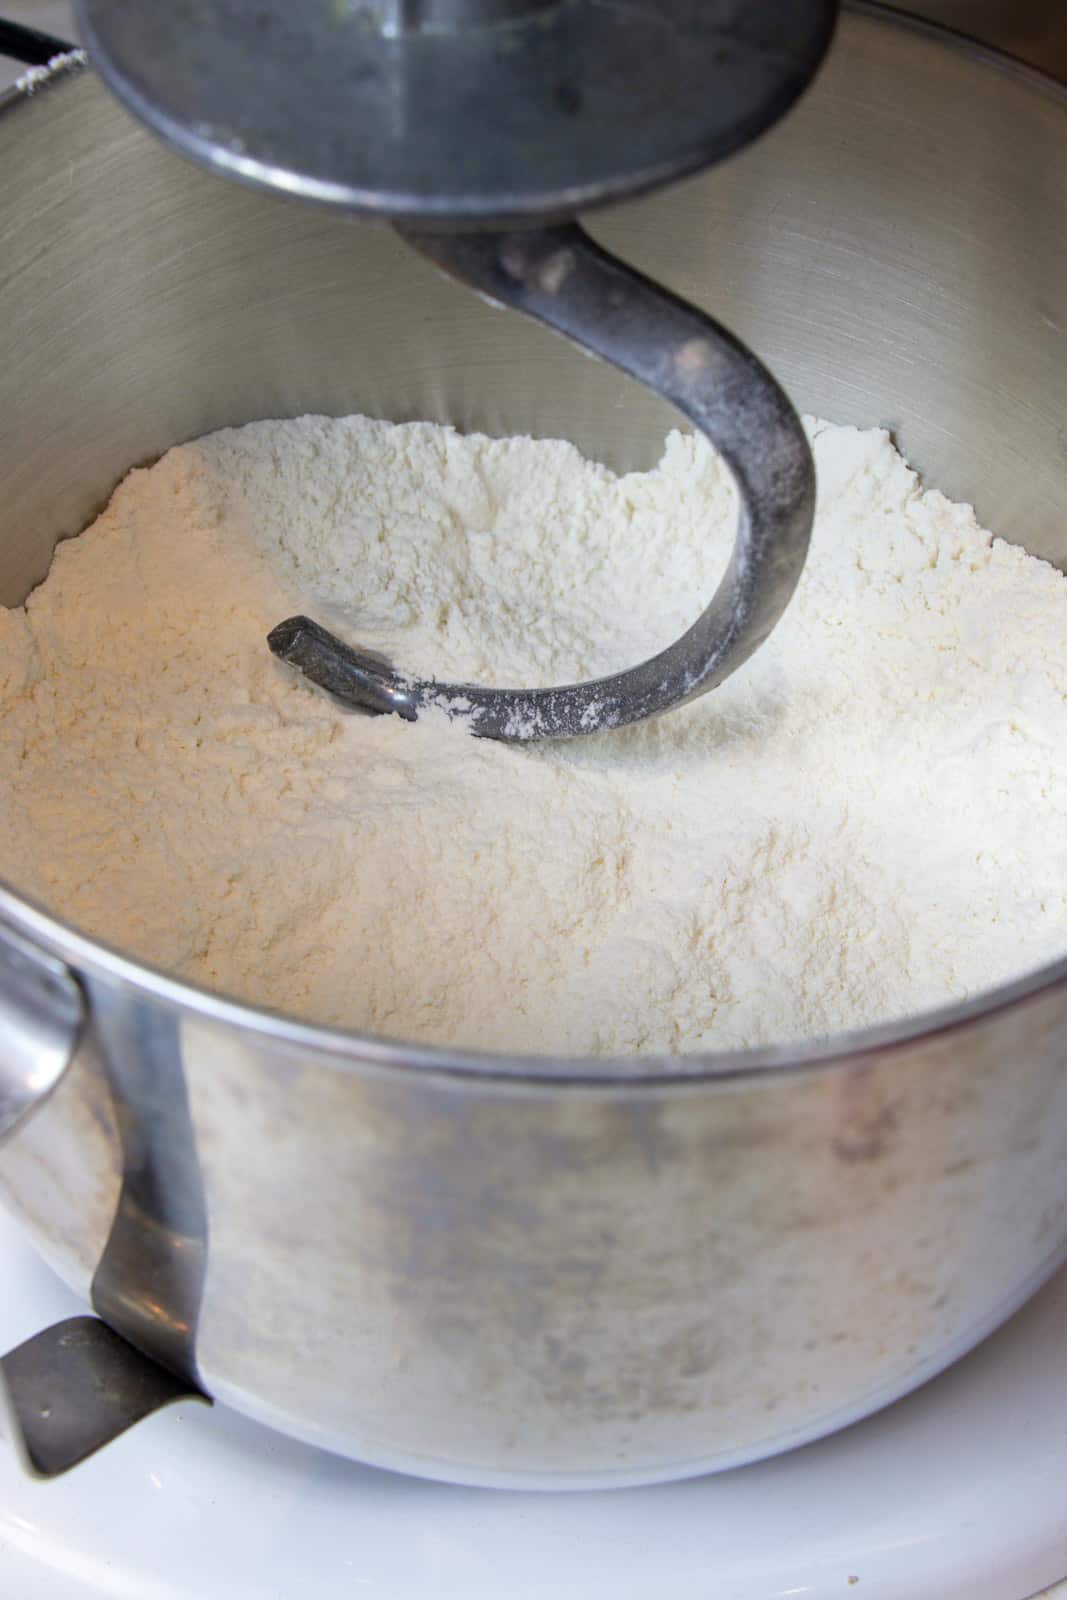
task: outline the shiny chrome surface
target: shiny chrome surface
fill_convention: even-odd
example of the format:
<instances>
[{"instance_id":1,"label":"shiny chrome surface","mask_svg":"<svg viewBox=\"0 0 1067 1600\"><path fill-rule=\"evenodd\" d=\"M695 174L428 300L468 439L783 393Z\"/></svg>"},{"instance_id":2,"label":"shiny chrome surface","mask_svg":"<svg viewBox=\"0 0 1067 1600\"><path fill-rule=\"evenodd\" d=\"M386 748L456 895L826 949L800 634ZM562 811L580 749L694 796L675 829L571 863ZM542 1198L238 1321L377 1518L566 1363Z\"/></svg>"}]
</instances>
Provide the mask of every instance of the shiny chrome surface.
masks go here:
<instances>
[{"instance_id":1,"label":"shiny chrome surface","mask_svg":"<svg viewBox=\"0 0 1067 1600\"><path fill-rule=\"evenodd\" d=\"M0 924L0 1143L54 1089L70 1061L83 1019L83 1006L80 988L62 963L13 930Z\"/></svg>"},{"instance_id":2,"label":"shiny chrome surface","mask_svg":"<svg viewBox=\"0 0 1067 1600\"><path fill-rule=\"evenodd\" d=\"M516 741L580 737L659 715L713 690L748 659L772 631L794 593L808 549L815 501L814 463L798 416L772 375L719 324L605 252L575 223L508 234L407 233L407 241L450 276L496 304L523 312L635 378L674 405L716 445L737 484L739 505L735 544L725 573L705 610L680 638L650 659L619 673L576 684L522 690L417 679L350 647L304 617L284 619L267 637L272 650L317 683L355 706L415 720L424 707L441 707L477 736Z\"/></svg>"},{"instance_id":3,"label":"shiny chrome surface","mask_svg":"<svg viewBox=\"0 0 1067 1600\"><path fill-rule=\"evenodd\" d=\"M164 1352L177 1331L210 1394L274 1425L368 1460L464 1481L522 1484L639 1482L739 1462L826 1432L911 1388L992 1328L1064 1257L1067 1236L1067 966L957 1008L799 1052L623 1063L470 1059L314 1029L196 992L112 954L2 890L0 915L77 972L90 1017L64 1079L0 1152L0 1190L46 1256L89 1299L126 1199L166 1258L169 1276L118 1285L145 1342ZM654 460L669 410L521 319L502 317L438 278L390 236L228 188L177 162L129 123L88 76L74 74L0 114L0 255L6 316L0 326L0 597L15 602L45 572L54 538L80 528L130 464L218 424L310 410L435 417L469 427L563 435L621 467ZM597 220L598 238L729 322L781 375L802 406L841 420L892 425L913 461L1000 531L1057 561L1067 559L1067 108L1056 90L864 15L847 17L824 76L781 133L692 185ZM170 1037L167 1072L130 1065L139 1028Z\"/></svg>"},{"instance_id":4,"label":"shiny chrome surface","mask_svg":"<svg viewBox=\"0 0 1067 1600\"><path fill-rule=\"evenodd\" d=\"M198 1163L190 1143L180 1054L173 1047L175 1027L165 1015L101 994L88 1017L81 988L63 962L11 928L0 924L0 1149L30 1115L41 1108L65 1075L76 1076L73 1064L88 1032L107 1041L107 1057L126 1112L118 1126L123 1166L117 1206L91 1285L91 1300L104 1319L81 1316L45 1329L0 1359L0 1427L31 1475L49 1479L69 1470L148 1415L179 1398L201 1398L194 1353L206 1230ZM78 1144L65 1154L76 1164L84 1158ZM67 1221L77 1229L85 1220L74 1214ZM163 1104L166 1115L152 1115Z\"/></svg>"}]
</instances>

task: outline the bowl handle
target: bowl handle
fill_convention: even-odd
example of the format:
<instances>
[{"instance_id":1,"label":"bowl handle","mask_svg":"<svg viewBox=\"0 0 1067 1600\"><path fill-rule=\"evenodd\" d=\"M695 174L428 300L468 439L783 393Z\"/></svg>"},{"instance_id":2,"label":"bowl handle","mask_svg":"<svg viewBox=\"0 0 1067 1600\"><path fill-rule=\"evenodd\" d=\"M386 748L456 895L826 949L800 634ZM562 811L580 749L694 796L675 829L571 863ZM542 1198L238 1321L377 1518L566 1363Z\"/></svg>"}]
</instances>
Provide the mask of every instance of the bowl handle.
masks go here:
<instances>
[{"instance_id":1,"label":"bowl handle","mask_svg":"<svg viewBox=\"0 0 1067 1600\"><path fill-rule=\"evenodd\" d=\"M199 1390L147 1357L100 1319L85 1315L66 1320L40 1332L0 1359L0 1429L9 1437L27 1472L46 1479L65 1472L146 1416L179 1398L207 1399ZM73 1055L85 1020L85 1002L80 985L66 966L9 926L0 924L0 1147L58 1086Z\"/></svg>"},{"instance_id":2,"label":"bowl handle","mask_svg":"<svg viewBox=\"0 0 1067 1600\"><path fill-rule=\"evenodd\" d=\"M73 1054L84 1022L85 1004L81 989L68 967L9 926L0 923L0 1146L34 1108L43 1102L59 1083Z\"/></svg>"}]
</instances>

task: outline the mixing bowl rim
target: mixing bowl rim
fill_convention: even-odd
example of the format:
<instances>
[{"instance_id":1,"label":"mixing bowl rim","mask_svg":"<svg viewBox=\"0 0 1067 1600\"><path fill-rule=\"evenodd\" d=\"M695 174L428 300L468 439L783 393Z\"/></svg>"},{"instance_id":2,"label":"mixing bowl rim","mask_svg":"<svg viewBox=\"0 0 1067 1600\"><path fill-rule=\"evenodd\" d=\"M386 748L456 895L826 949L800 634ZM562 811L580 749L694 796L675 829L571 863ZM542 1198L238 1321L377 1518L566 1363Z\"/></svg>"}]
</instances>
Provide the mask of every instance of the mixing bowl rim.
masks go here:
<instances>
[{"instance_id":1,"label":"mixing bowl rim","mask_svg":"<svg viewBox=\"0 0 1067 1600\"><path fill-rule=\"evenodd\" d=\"M353 1072L402 1070L424 1075L526 1086L660 1090L667 1086L711 1086L854 1068L873 1058L941 1042L1045 992L1067 984L1067 956L966 1000L947 1004L895 1020L810 1040L745 1049L677 1055L663 1053L624 1057L555 1056L444 1047L411 1042L307 1021L231 998L148 965L78 931L0 882L0 946L6 926L19 932L68 964L77 979L97 978L131 988L187 1019L228 1026L272 1044L330 1058L333 1064Z\"/></svg>"},{"instance_id":2,"label":"mixing bowl rim","mask_svg":"<svg viewBox=\"0 0 1067 1600\"><path fill-rule=\"evenodd\" d=\"M182 1016L229 1026L277 1044L327 1057L340 1069L356 1072L401 1071L478 1083L495 1080L518 1089L620 1089L655 1093L667 1087L711 1088L856 1067L877 1056L901 1052L916 1045L933 1044L1067 983L1067 955L964 1001L953 1002L895 1020L797 1043L686 1055L654 1054L629 1057L572 1057L466 1050L414 1043L305 1021L228 997L190 981L173 977L82 933L0 880L0 941L6 926L36 941L70 964L76 975L116 982L145 994ZM846 0L846 11L917 34L1044 93L1067 109L1067 87L1044 73L943 26L903 13L877 0ZM74 50L45 68L33 70L0 97L0 117L65 81L77 81L89 67L84 51Z\"/></svg>"}]
</instances>

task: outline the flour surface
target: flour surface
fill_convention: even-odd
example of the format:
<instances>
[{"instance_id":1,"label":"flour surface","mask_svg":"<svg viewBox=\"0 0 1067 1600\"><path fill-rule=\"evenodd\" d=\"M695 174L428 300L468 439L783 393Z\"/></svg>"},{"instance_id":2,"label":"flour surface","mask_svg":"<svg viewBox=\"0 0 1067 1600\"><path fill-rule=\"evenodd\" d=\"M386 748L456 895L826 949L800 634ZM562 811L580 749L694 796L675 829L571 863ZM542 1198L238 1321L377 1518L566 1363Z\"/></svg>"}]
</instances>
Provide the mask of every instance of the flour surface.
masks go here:
<instances>
[{"instance_id":1,"label":"flour surface","mask_svg":"<svg viewBox=\"0 0 1067 1600\"><path fill-rule=\"evenodd\" d=\"M729 555L735 500L727 474L702 442L672 434L656 471L617 477L562 443L466 437L436 426L309 418L220 432L129 475L91 530L59 547L51 573L23 610L0 611L0 875L106 942L226 993L313 1019L435 1043L548 1052L692 1051L797 1039L904 1014L974 992L1061 953L1067 943L1067 582L1057 571L982 531L970 510L922 488L884 433L811 423L820 499L811 557L797 596L769 644L708 699L642 727L553 747L509 747L471 739L441 715L412 725L346 713L269 656L264 635L283 616L302 610L414 671L526 685L619 669L670 641L702 610Z\"/></svg>"}]
</instances>

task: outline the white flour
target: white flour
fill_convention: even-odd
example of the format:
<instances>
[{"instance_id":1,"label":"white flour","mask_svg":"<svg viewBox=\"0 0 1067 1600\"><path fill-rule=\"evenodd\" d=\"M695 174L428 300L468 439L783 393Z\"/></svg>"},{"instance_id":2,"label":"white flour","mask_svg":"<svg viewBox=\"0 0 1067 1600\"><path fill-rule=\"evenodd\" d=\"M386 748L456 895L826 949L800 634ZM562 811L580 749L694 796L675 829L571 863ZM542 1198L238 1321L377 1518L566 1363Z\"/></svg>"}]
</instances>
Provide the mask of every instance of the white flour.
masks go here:
<instances>
[{"instance_id":1,"label":"white flour","mask_svg":"<svg viewBox=\"0 0 1067 1600\"><path fill-rule=\"evenodd\" d=\"M222 991L313 1018L426 1041L541 1051L628 1052L745 1045L825 1033L961 997L1062 952L1067 940L1067 582L1057 571L980 531L970 510L921 489L884 434L812 423L821 497L812 554L798 596L768 646L705 701L637 729L554 747L509 747L471 739L440 717L414 725L347 714L270 657L263 636L284 615L303 610L414 670L521 685L621 668L676 636L706 603L730 548L733 489L705 446L673 434L657 471L617 478L561 443L463 438L439 427L314 418L219 433L130 476L91 531L59 548L51 574L23 610L0 614L0 873L102 939Z\"/></svg>"}]
</instances>

